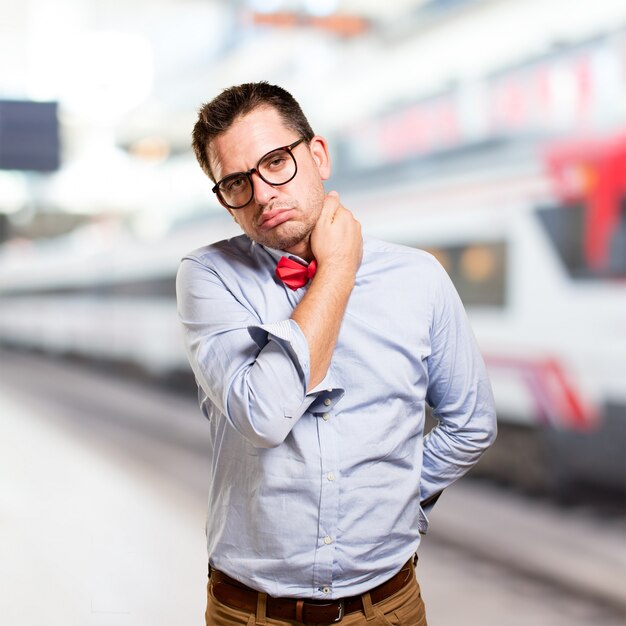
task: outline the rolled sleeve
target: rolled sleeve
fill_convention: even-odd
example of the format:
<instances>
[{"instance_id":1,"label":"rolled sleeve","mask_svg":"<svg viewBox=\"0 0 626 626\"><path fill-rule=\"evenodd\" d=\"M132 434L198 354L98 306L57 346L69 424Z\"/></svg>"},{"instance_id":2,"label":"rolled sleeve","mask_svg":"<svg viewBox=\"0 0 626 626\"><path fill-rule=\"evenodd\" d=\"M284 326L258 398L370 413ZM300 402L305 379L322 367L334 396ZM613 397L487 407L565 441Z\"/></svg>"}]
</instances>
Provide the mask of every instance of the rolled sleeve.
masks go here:
<instances>
[{"instance_id":1,"label":"rolled sleeve","mask_svg":"<svg viewBox=\"0 0 626 626\"><path fill-rule=\"evenodd\" d=\"M298 367L307 386L310 376L310 365L308 344L304 336L297 323L292 318L274 323L249 326L248 331L251 337L259 349L263 349L267 344L269 340L275 341L279 344L294 363Z\"/></svg>"},{"instance_id":2,"label":"rolled sleeve","mask_svg":"<svg viewBox=\"0 0 626 626\"><path fill-rule=\"evenodd\" d=\"M274 323L249 326L247 330L257 346L262 350L266 349L268 342L275 342L283 351L286 357L290 359L299 372L304 385L304 389L308 388L310 377L310 355L307 341L298 324L292 318ZM285 417L292 419L299 419L308 409L315 413L319 407L327 412L329 404L320 403L319 395L324 394L324 400L334 403L343 397L344 390L333 386L330 370L323 380L313 389L306 393L299 403L289 406L284 406Z\"/></svg>"}]
</instances>

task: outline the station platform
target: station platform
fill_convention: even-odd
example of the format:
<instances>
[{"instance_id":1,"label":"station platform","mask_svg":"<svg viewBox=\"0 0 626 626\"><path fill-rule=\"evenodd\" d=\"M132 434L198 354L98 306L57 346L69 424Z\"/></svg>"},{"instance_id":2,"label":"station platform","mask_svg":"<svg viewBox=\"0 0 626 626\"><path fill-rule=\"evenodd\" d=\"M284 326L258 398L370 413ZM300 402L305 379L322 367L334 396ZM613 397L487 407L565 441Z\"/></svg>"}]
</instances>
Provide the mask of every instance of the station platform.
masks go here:
<instances>
[{"instance_id":1,"label":"station platform","mask_svg":"<svg viewBox=\"0 0 626 626\"><path fill-rule=\"evenodd\" d=\"M33 626L43 624L50 626L164 626L202 624L205 605L206 555L203 523L206 511L202 501L166 482L159 482L140 465L134 465L126 453L118 454L108 445L91 441L89 447L69 429L60 428L60 422L18 400L6 388L0 388L1 432L0 481L0 614L2 623L17 626Z\"/></svg>"}]
</instances>

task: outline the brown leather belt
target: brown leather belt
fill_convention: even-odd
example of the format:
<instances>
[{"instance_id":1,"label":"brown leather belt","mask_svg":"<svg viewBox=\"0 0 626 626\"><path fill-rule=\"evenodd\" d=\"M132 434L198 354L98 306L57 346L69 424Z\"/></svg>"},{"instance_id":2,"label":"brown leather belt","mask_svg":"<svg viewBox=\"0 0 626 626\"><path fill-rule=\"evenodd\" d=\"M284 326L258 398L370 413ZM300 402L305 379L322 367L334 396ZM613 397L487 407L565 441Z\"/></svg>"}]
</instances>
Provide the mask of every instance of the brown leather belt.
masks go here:
<instances>
[{"instance_id":1,"label":"brown leather belt","mask_svg":"<svg viewBox=\"0 0 626 626\"><path fill-rule=\"evenodd\" d=\"M303 622L311 622L317 624L328 624L340 622L344 615L363 610L362 595L348 597L332 601L322 601L306 599L284 598L275 598L267 595L266 617ZM217 600L230 607L255 613L257 608L258 593L254 590L231 578L220 571L211 570L211 586L213 593ZM413 559L410 559L397 574L387 581L369 591L372 604L381 602L401 590L413 577Z\"/></svg>"}]
</instances>

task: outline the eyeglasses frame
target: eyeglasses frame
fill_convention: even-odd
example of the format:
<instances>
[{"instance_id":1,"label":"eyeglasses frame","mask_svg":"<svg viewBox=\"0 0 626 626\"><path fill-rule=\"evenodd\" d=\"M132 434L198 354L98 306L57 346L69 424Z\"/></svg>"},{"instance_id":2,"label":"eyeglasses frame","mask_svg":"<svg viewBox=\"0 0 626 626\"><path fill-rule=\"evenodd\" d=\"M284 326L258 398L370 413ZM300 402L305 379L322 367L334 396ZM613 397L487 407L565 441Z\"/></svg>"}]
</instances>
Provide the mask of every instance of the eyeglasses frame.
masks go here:
<instances>
[{"instance_id":1,"label":"eyeglasses frame","mask_svg":"<svg viewBox=\"0 0 626 626\"><path fill-rule=\"evenodd\" d=\"M256 173L265 183L274 187L281 186L286 184L295 178L298 171L298 164L293 152L294 148L307 139L303 137L288 145L275 148L264 154L258 161L255 167L247 171L235 172L224 177L217 182L212 188L212 192L216 194L219 201L226 208L236 210L246 207L251 202L254 197L254 187L252 179L252 174ZM259 165L268 155L280 150L286 150L290 155L294 162L295 168L293 175L287 180L281 183L273 183L267 180L258 170ZM244 204L237 206L231 206L224 200L219 189L220 185L226 180L234 176L241 176L245 176L248 180L250 187L252 193L250 199Z\"/></svg>"}]
</instances>

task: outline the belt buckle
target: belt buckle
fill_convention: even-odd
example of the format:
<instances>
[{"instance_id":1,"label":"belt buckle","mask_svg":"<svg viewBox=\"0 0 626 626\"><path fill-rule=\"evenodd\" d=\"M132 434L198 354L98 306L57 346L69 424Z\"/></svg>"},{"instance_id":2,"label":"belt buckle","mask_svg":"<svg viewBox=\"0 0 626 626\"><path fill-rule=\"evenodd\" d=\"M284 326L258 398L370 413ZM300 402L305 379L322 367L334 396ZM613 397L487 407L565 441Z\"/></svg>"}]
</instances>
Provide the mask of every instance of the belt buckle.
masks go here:
<instances>
[{"instance_id":1,"label":"belt buckle","mask_svg":"<svg viewBox=\"0 0 626 626\"><path fill-rule=\"evenodd\" d=\"M343 619L345 612L345 607L343 599L338 601L338 605L339 611L338 616L334 621L333 623L337 623L341 621Z\"/></svg>"},{"instance_id":2,"label":"belt buckle","mask_svg":"<svg viewBox=\"0 0 626 626\"><path fill-rule=\"evenodd\" d=\"M343 599L332 602L319 602L305 603L305 607L309 606L314 607L322 608L326 608L330 606L338 606L338 614L336 618L329 623L337 623L341 621L345 615L345 604ZM305 612L305 621L308 622L309 620L306 616Z\"/></svg>"},{"instance_id":3,"label":"belt buckle","mask_svg":"<svg viewBox=\"0 0 626 626\"><path fill-rule=\"evenodd\" d=\"M336 624L341 621L344 617L346 613L346 606L343 600L338 600L335 602L316 602L309 606L315 606L322 607L331 606L336 604L339 609L339 613L338 613L336 618L330 624Z\"/></svg>"}]
</instances>

